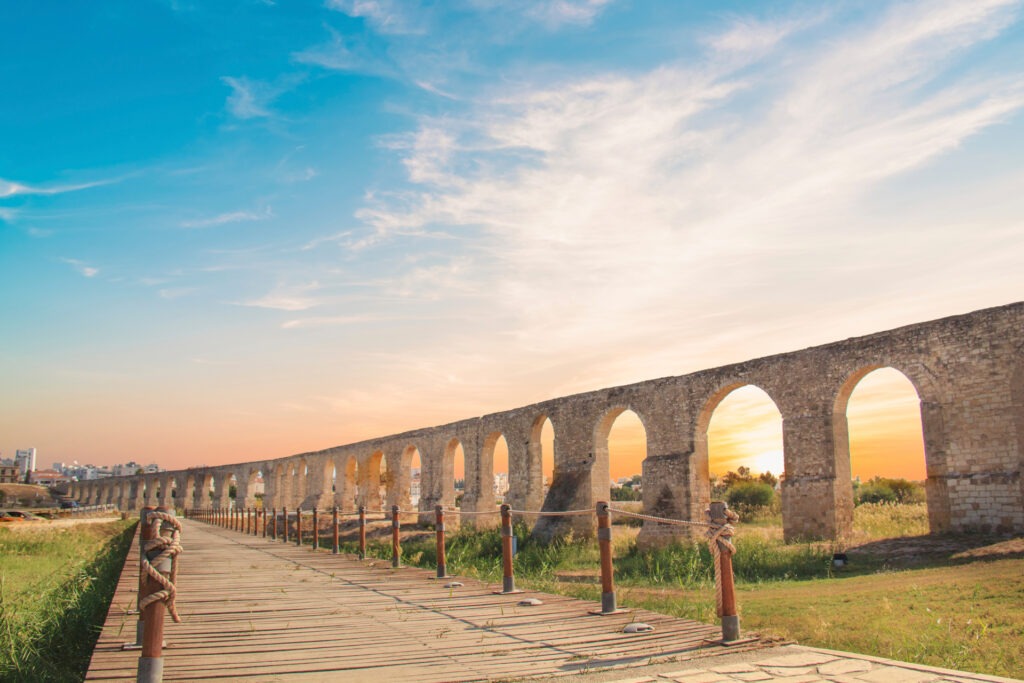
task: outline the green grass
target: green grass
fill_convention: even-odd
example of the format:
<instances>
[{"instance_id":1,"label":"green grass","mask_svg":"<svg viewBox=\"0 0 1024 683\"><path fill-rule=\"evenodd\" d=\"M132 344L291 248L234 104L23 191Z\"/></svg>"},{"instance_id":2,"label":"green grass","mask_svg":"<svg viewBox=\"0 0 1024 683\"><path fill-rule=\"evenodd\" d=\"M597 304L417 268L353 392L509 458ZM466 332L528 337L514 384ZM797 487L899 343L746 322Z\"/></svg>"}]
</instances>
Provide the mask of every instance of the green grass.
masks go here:
<instances>
[{"instance_id":1,"label":"green grass","mask_svg":"<svg viewBox=\"0 0 1024 683\"><path fill-rule=\"evenodd\" d=\"M0 529L0 680L6 682L81 681L84 675L134 533L134 522L114 521L107 523L58 528L20 529Z\"/></svg>"},{"instance_id":2,"label":"green grass","mask_svg":"<svg viewBox=\"0 0 1024 683\"><path fill-rule=\"evenodd\" d=\"M1024 582L1024 560L1019 552L1006 559L960 558L940 544L986 545L988 541L953 537L929 538L926 505L877 503L857 506L852 537L835 542L784 544L779 515L768 511L738 525L734 566L743 628L809 645L857 652L942 667L1013 677L1024 677ZM716 623L711 556L703 540L642 551L635 544L637 529L614 526L616 579L620 604ZM547 546L531 540L525 526L517 526L516 582L521 586L599 602L598 551L594 540L568 538ZM450 533L446 544L449 573L475 576L490 583L501 583L501 543L497 529ZM432 532L403 533L403 564L436 567L435 541ZM390 537L380 536L366 546L370 558L391 559ZM897 561L892 550L930 542L939 546ZM831 564L833 552L851 550L852 566L836 571ZM357 545L345 541L341 550L354 553Z\"/></svg>"}]
</instances>

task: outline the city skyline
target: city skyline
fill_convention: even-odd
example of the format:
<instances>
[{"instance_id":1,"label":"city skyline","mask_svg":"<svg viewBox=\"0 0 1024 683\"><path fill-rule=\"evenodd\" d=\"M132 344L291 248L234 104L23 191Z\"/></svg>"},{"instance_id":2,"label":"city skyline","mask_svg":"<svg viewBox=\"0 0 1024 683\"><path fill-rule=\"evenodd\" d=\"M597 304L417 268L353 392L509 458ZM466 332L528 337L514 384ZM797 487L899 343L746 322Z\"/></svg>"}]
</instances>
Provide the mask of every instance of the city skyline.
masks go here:
<instances>
[{"instance_id":1,"label":"city skyline","mask_svg":"<svg viewBox=\"0 0 1024 683\"><path fill-rule=\"evenodd\" d=\"M4 145L0 145L0 261L9 285L1 289L0 446L6 453L32 444L44 459L110 464L138 458L170 469L277 458L526 405L550 398L725 365L1021 300L1024 198L1024 25L1020 1L838 3L825 7L783 3L628 3L614 0L407 2L250 3L228 10L196 2L23 3L9 11L10 37L1 43ZM897 450L923 470L905 394L896 380L850 414L854 457L880 473ZM717 439L735 456L776 459L771 411L743 401ZM634 426L612 468L637 466L639 435Z\"/></svg>"}]
</instances>

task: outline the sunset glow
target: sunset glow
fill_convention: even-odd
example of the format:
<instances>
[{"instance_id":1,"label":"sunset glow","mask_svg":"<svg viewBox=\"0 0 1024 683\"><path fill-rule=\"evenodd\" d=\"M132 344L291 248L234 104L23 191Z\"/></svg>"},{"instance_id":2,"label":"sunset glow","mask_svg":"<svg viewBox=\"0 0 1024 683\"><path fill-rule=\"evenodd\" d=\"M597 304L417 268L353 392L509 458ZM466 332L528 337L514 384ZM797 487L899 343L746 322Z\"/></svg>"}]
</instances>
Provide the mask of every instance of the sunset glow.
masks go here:
<instances>
[{"instance_id":1,"label":"sunset glow","mask_svg":"<svg viewBox=\"0 0 1024 683\"><path fill-rule=\"evenodd\" d=\"M1016 301L1024 290L1021 171L1024 154L1024 17L1019 0L897 0L809 7L798 2L694 3L572 0L444 3L334 0L325 3L79 2L55 11L45 3L16 3L0 54L5 107L0 107L0 327L0 455L34 446L42 463L153 463L172 469L286 457L517 408L572 394L694 372ZM853 473L920 477L924 474L917 406L894 378L876 372L858 386L849 408ZM781 469L778 415L750 389L738 389L718 407L710 429L712 469ZM634 416L615 422L609 444L613 478L639 473L647 436ZM545 477L553 464L550 425L543 435ZM494 470L507 470L507 447L500 446Z\"/></svg>"}]
</instances>

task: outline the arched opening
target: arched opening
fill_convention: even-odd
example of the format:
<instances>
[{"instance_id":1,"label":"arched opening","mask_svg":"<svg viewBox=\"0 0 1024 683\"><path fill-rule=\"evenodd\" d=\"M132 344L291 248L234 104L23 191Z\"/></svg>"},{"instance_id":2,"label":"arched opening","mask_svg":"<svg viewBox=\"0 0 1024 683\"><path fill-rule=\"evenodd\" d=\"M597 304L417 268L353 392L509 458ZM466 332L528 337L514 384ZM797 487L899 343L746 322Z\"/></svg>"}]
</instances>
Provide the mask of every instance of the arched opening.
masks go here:
<instances>
[{"instance_id":1,"label":"arched opening","mask_svg":"<svg viewBox=\"0 0 1024 683\"><path fill-rule=\"evenodd\" d=\"M444 471L446 483L441 503L446 506L461 508L463 500L467 490L466 479L466 466L463 446L457 438L452 438L445 447Z\"/></svg>"},{"instance_id":2,"label":"arched opening","mask_svg":"<svg viewBox=\"0 0 1024 683\"><path fill-rule=\"evenodd\" d=\"M229 508L234 508L241 507L242 501L238 501L238 479L233 472L227 479L227 499L226 503Z\"/></svg>"},{"instance_id":3,"label":"arched opening","mask_svg":"<svg viewBox=\"0 0 1024 683\"><path fill-rule=\"evenodd\" d=\"M698 420L698 431L695 441L703 507L712 499L726 499L734 507L746 508L744 517L749 519L754 512L770 513L779 508L781 482L784 477L784 463L781 413L769 395L754 385L734 384L719 390L706 404Z\"/></svg>"},{"instance_id":4,"label":"arched opening","mask_svg":"<svg viewBox=\"0 0 1024 683\"><path fill-rule=\"evenodd\" d=\"M595 435L594 494L598 500L631 501L642 501L642 464L647 456L646 430L639 416L631 410L624 407L617 407L608 411L599 422Z\"/></svg>"},{"instance_id":5,"label":"arched opening","mask_svg":"<svg viewBox=\"0 0 1024 683\"><path fill-rule=\"evenodd\" d=\"M868 366L852 374L842 386L837 397L833 417L837 466L848 462L852 486L848 489L855 505L866 502L917 503L926 502L927 457L922 424L921 401L917 388L905 374L892 367ZM923 524L917 529L907 528L906 533L924 532Z\"/></svg>"},{"instance_id":6,"label":"arched opening","mask_svg":"<svg viewBox=\"0 0 1024 683\"><path fill-rule=\"evenodd\" d=\"M287 469L284 464L279 463L274 470L272 477L272 486L274 499L271 508L279 508L287 505L287 490L286 492Z\"/></svg>"},{"instance_id":7,"label":"arched opening","mask_svg":"<svg viewBox=\"0 0 1024 683\"><path fill-rule=\"evenodd\" d=\"M528 509L540 509L555 481L554 450L555 430L552 422L546 414L540 414L534 421L532 425L527 449L528 453L528 472L527 503Z\"/></svg>"},{"instance_id":8,"label":"arched opening","mask_svg":"<svg viewBox=\"0 0 1024 683\"><path fill-rule=\"evenodd\" d=\"M482 463L484 467L484 485L490 485L489 490L480 491L486 505L500 505L506 502L510 487L509 470L509 452L507 440L501 432L493 432L485 441L482 457Z\"/></svg>"}]
</instances>

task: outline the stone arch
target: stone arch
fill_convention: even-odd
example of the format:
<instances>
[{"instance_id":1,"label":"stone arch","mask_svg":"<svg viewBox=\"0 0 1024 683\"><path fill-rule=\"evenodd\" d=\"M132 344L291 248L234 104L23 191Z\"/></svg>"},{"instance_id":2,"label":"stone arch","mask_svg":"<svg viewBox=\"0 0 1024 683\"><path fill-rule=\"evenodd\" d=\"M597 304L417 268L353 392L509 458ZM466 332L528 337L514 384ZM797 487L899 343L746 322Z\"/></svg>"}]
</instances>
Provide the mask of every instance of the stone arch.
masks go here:
<instances>
[{"instance_id":1,"label":"stone arch","mask_svg":"<svg viewBox=\"0 0 1024 683\"><path fill-rule=\"evenodd\" d=\"M710 473L710 458L708 433L715 411L728 396L738 389L748 386L754 387L767 395L781 416L778 401L762 386L754 382L739 380L730 380L719 385L702 404L695 422L693 442L694 450L692 462L699 510L706 509L711 500ZM784 466L782 476L791 469L787 454L783 446Z\"/></svg>"},{"instance_id":2,"label":"stone arch","mask_svg":"<svg viewBox=\"0 0 1024 683\"><path fill-rule=\"evenodd\" d=\"M544 476L544 463L546 459L542 441L542 435L546 423L550 423L557 443L558 431L554 421L548 412L541 412L535 416L531 423L527 446L527 469L526 504L529 510L541 509L550 489L555 488L559 474L555 452L550 453L553 466L551 480L545 487Z\"/></svg>"},{"instance_id":3,"label":"stone arch","mask_svg":"<svg viewBox=\"0 0 1024 683\"><path fill-rule=\"evenodd\" d=\"M461 441L456 437L452 437L445 443L444 455L442 465L442 487L440 503L446 507L461 507L461 496L456 484L456 475L455 471L456 459L461 451L463 470L463 486L461 490L463 496L466 491L466 482L465 449Z\"/></svg>"},{"instance_id":4,"label":"stone arch","mask_svg":"<svg viewBox=\"0 0 1024 683\"><path fill-rule=\"evenodd\" d=\"M478 506L479 511L486 511L494 508L498 497L495 461L495 452L499 441L504 440L507 448L509 442L501 430L494 430L484 438L480 459L480 466L482 487L479 495ZM504 488L506 493L509 487L510 463L506 463ZM476 521L485 523L495 521L486 517Z\"/></svg>"},{"instance_id":5,"label":"stone arch","mask_svg":"<svg viewBox=\"0 0 1024 683\"><path fill-rule=\"evenodd\" d=\"M837 480L842 476L852 480L847 411L850 399L856 387L868 374L881 369L890 368L902 374L914 388L920 403L921 426L924 448L926 475L926 492L930 532L937 533L948 530L950 526L950 505L948 488L945 478L947 469L944 449L935 447L946 440L935 383L930 373L918 364L880 363L869 363L859 367L847 375L836 391L832 411L833 447L835 452ZM853 510L853 486L841 488L839 505ZM926 417L926 408L929 404L937 407L932 413ZM840 535L851 532L850 525L844 525L848 528L839 529ZM926 401L926 395L932 399Z\"/></svg>"},{"instance_id":6,"label":"stone arch","mask_svg":"<svg viewBox=\"0 0 1024 683\"><path fill-rule=\"evenodd\" d=\"M640 411L628 404L614 406L608 409L598 418L593 431L593 451L595 459L592 471L592 501L610 501L610 474L611 464L610 460L609 439L614 424L619 417L628 411L636 415L644 431L645 438L647 431L647 423ZM645 446L644 460L649 456Z\"/></svg>"}]
</instances>

